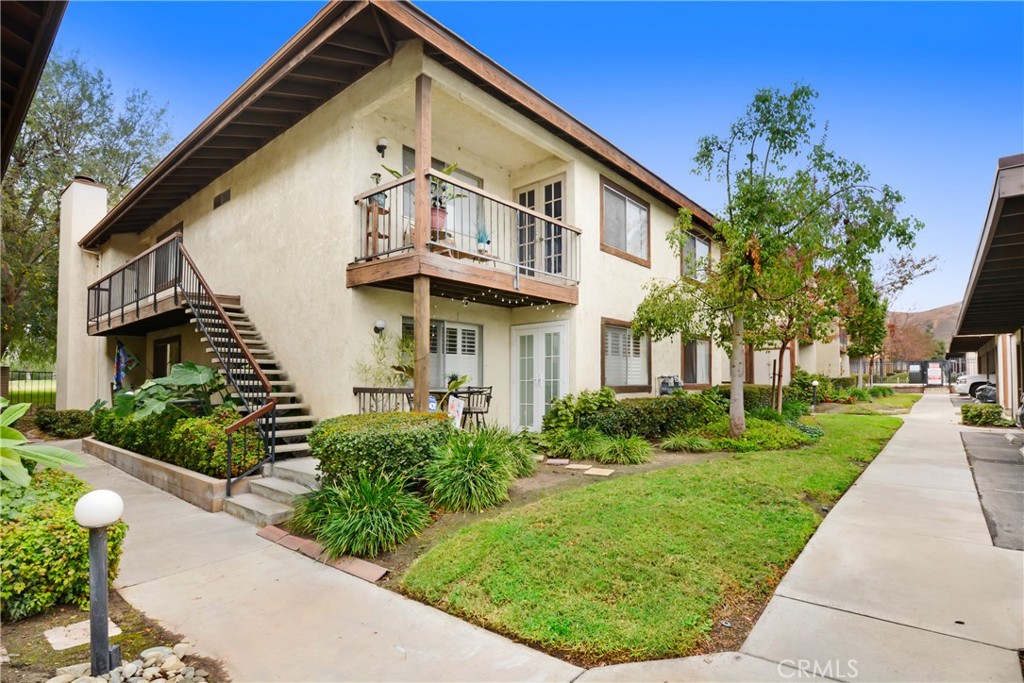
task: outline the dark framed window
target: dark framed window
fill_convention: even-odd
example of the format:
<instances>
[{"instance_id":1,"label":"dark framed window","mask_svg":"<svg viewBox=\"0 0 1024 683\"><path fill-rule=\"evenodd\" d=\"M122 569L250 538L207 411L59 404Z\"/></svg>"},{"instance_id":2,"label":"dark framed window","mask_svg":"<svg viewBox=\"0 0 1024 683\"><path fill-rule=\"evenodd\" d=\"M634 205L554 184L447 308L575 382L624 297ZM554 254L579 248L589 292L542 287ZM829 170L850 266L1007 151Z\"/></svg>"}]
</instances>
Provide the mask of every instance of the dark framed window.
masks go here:
<instances>
[{"instance_id":1,"label":"dark framed window","mask_svg":"<svg viewBox=\"0 0 1024 683\"><path fill-rule=\"evenodd\" d=\"M468 375L470 379L467 386L482 386L483 378L483 331L481 325L441 320L430 320L430 389L443 389L447 387L448 379L451 375ZM414 333L414 320L410 317L403 317L402 326L402 337L412 337Z\"/></svg>"},{"instance_id":2,"label":"dark framed window","mask_svg":"<svg viewBox=\"0 0 1024 683\"><path fill-rule=\"evenodd\" d=\"M693 341L683 346L683 384L689 386L710 386L711 380L711 341L705 339Z\"/></svg>"},{"instance_id":3,"label":"dark framed window","mask_svg":"<svg viewBox=\"0 0 1024 683\"><path fill-rule=\"evenodd\" d=\"M164 377L168 375L173 365L181 362L181 335L163 338L154 341L153 346L153 353L152 372L154 378Z\"/></svg>"},{"instance_id":4,"label":"dark framed window","mask_svg":"<svg viewBox=\"0 0 1024 683\"><path fill-rule=\"evenodd\" d=\"M601 211L601 250L634 262L650 268L650 205L638 197L606 178L602 176Z\"/></svg>"},{"instance_id":5,"label":"dark framed window","mask_svg":"<svg viewBox=\"0 0 1024 683\"><path fill-rule=\"evenodd\" d=\"M602 318L602 343L601 347L602 363L602 384L611 388L618 392L651 392L651 346L649 337L645 335L638 339L633 336L631 323L627 322Z\"/></svg>"},{"instance_id":6,"label":"dark framed window","mask_svg":"<svg viewBox=\"0 0 1024 683\"><path fill-rule=\"evenodd\" d=\"M682 274L695 280L704 281L707 276L707 271L710 258L710 240L689 232L683 244L683 251Z\"/></svg>"}]
</instances>

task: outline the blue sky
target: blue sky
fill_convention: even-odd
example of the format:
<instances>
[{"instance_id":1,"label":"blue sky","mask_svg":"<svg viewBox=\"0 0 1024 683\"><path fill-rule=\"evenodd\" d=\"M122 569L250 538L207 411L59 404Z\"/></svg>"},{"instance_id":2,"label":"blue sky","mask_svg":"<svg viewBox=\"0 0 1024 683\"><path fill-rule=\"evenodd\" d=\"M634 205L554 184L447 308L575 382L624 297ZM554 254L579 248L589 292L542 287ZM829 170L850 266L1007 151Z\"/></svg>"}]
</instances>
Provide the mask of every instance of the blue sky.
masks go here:
<instances>
[{"instance_id":1,"label":"blue sky","mask_svg":"<svg viewBox=\"0 0 1024 683\"><path fill-rule=\"evenodd\" d=\"M431 15L705 207L718 211L725 195L720 187L690 173L697 137L726 130L760 86L785 88L799 80L819 90L818 118L829 123L831 144L841 153L867 165L877 183L889 183L904 192L907 210L927 225L918 240L918 252L939 254L941 271L920 280L903 294L894 308L921 310L957 301L962 297L991 193L997 157L1024 152L1024 3L809 3L420 2ZM322 3L292 2L73 2L69 5L55 48L78 53L109 76L118 92L137 87L149 90L158 102L166 102L175 139L181 140L315 13Z\"/></svg>"}]
</instances>

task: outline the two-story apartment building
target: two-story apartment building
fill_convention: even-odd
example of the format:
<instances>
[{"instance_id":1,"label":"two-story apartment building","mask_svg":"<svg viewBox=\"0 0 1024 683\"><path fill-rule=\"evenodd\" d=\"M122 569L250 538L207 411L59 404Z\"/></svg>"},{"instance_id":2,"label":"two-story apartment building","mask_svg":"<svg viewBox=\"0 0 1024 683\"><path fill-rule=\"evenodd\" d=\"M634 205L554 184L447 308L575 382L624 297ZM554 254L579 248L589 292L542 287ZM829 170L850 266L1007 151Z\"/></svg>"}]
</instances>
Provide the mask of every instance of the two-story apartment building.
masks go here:
<instances>
[{"instance_id":1,"label":"two-story apartment building","mask_svg":"<svg viewBox=\"0 0 1024 683\"><path fill-rule=\"evenodd\" d=\"M649 278L677 276L681 265L664 240L680 205L692 210L703 233L698 246L710 250L713 215L410 4L389 2L330 3L161 162L124 200L107 213L105 190L85 179L76 179L62 197L59 404L80 407L109 396L118 341L139 361L124 381L136 385L180 360L227 365L275 399L281 417L295 417L293 435L303 436L310 419L357 411L358 364L367 358L374 330L415 333L418 351L416 403L426 404L426 387L441 387L451 373L470 375L472 385L493 388L488 418L515 428L537 428L546 406L564 393L608 385L623 394L651 394L660 375L679 375L696 387L724 379L728 372L712 344L632 340L628 325Z\"/></svg>"}]
</instances>

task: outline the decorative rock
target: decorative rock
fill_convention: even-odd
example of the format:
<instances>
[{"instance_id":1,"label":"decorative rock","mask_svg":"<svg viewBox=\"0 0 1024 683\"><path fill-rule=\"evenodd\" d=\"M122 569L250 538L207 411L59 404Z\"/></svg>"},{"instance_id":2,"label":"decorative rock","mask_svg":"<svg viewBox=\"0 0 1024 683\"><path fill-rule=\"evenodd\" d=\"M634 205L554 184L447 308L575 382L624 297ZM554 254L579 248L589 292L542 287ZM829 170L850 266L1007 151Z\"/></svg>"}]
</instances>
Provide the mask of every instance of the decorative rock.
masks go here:
<instances>
[{"instance_id":1,"label":"decorative rock","mask_svg":"<svg viewBox=\"0 0 1024 683\"><path fill-rule=\"evenodd\" d=\"M189 643L185 642L181 642L172 647L172 651L174 655L180 659L184 658L188 654L191 647Z\"/></svg>"},{"instance_id":2,"label":"decorative rock","mask_svg":"<svg viewBox=\"0 0 1024 683\"><path fill-rule=\"evenodd\" d=\"M202 669L196 669L195 672L195 676L199 678L205 678L209 676L209 674L206 670Z\"/></svg>"},{"instance_id":3,"label":"decorative rock","mask_svg":"<svg viewBox=\"0 0 1024 683\"><path fill-rule=\"evenodd\" d=\"M151 680L155 677L160 674L160 668L154 666L152 667L147 667L142 671L142 675L145 680Z\"/></svg>"},{"instance_id":4,"label":"decorative rock","mask_svg":"<svg viewBox=\"0 0 1024 683\"><path fill-rule=\"evenodd\" d=\"M187 666L181 669L179 673L187 678L195 676L195 667Z\"/></svg>"},{"instance_id":5,"label":"decorative rock","mask_svg":"<svg viewBox=\"0 0 1024 683\"><path fill-rule=\"evenodd\" d=\"M178 657L173 654L166 658L160 668L163 672L174 673L185 667L184 665Z\"/></svg>"},{"instance_id":6,"label":"decorative rock","mask_svg":"<svg viewBox=\"0 0 1024 683\"><path fill-rule=\"evenodd\" d=\"M85 662L65 667L58 668L56 673L59 675L71 675L71 681L88 673L91 669L91 662Z\"/></svg>"},{"instance_id":7,"label":"decorative rock","mask_svg":"<svg viewBox=\"0 0 1024 683\"><path fill-rule=\"evenodd\" d=\"M172 648L165 646L155 646L143 651L138 655L138 659L144 660L155 654L160 654L164 656L172 654Z\"/></svg>"},{"instance_id":8,"label":"decorative rock","mask_svg":"<svg viewBox=\"0 0 1024 683\"><path fill-rule=\"evenodd\" d=\"M107 674L108 679L110 683L122 683L123 675L122 677L121 668L118 668L113 670Z\"/></svg>"},{"instance_id":9,"label":"decorative rock","mask_svg":"<svg viewBox=\"0 0 1024 683\"><path fill-rule=\"evenodd\" d=\"M46 683L71 683L76 677L70 674L60 674L62 675L55 676L49 679Z\"/></svg>"},{"instance_id":10,"label":"decorative rock","mask_svg":"<svg viewBox=\"0 0 1024 683\"><path fill-rule=\"evenodd\" d=\"M137 661L133 661L123 666L122 670L122 674L124 678L130 678L134 676L138 672L141 667L141 662Z\"/></svg>"}]
</instances>

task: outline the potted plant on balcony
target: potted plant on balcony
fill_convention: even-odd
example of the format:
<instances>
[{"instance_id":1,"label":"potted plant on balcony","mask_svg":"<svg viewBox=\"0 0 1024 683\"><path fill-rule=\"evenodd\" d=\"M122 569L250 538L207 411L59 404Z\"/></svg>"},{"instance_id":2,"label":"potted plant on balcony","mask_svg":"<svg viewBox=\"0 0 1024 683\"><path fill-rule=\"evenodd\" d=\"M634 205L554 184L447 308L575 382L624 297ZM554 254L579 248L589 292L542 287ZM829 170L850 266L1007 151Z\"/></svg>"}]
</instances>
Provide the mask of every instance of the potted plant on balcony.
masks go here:
<instances>
[{"instance_id":1,"label":"potted plant on balcony","mask_svg":"<svg viewBox=\"0 0 1024 683\"><path fill-rule=\"evenodd\" d=\"M450 201L468 196L459 192L457 188L444 181L437 178L432 178L430 190L431 198L431 232L436 233L444 233L447 220L447 206ZM445 175L451 175L460 165L456 162L444 167L439 172ZM397 179L404 177L401 171L383 165L381 166ZM412 173L414 169L406 168L405 175Z\"/></svg>"}]
</instances>

